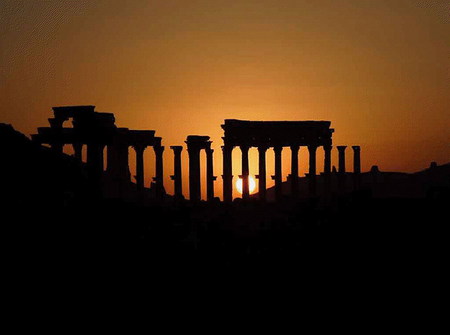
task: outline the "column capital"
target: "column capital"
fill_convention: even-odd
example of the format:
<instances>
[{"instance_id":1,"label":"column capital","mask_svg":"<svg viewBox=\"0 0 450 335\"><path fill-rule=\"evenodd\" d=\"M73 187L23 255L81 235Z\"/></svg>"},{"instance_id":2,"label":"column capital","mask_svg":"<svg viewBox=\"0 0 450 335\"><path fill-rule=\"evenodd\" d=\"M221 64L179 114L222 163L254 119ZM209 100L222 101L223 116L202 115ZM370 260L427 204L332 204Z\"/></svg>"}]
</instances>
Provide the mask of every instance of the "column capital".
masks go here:
<instances>
[{"instance_id":1,"label":"column capital","mask_svg":"<svg viewBox=\"0 0 450 335\"><path fill-rule=\"evenodd\" d=\"M159 145L157 146L153 146L153 150L154 148L155 153L160 154L162 154L165 148L164 146L159 146Z\"/></svg>"},{"instance_id":2,"label":"column capital","mask_svg":"<svg viewBox=\"0 0 450 335\"><path fill-rule=\"evenodd\" d=\"M268 150L269 146L267 145L261 145L257 146L258 151L261 152L266 152Z\"/></svg>"},{"instance_id":3,"label":"column capital","mask_svg":"<svg viewBox=\"0 0 450 335\"><path fill-rule=\"evenodd\" d=\"M274 146L273 149L275 153L282 153L280 152L284 149L283 148L282 146Z\"/></svg>"},{"instance_id":4,"label":"column capital","mask_svg":"<svg viewBox=\"0 0 450 335\"><path fill-rule=\"evenodd\" d=\"M230 151L234 149L235 146L233 145L225 145L221 146L221 148L223 151L227 150L231 150Z\"/></svg>"},{"instance_id":5,"label":"column capital","mask_svg":"<svg viewBox=\"0 0 450 335\"><path fill-rule=\"evenodd\" d=\"M361 147L359 146L352 146L352 149L355 151L360 151Z\"/></svg>"},{"instance_id":6,"label":"column capital","mask_svg":"<svg viewBox=\"0 0 450 335\"><path fill-rule=\"evenodd\" d=\"M315 152L317 150L318 146L319 145L314 144L309 145L307 146L309 151L311 152Z\"/></svg>"},{"instance_id":7,"label":"column capital","mask_svg":"<svg viewBox=\"0 0 450 335\"><path fill-rule=\"evenodd\" d=\"M337 146L338 151L346 151L344 150L348 147L346 146Z\"/></svg>"},{"instance_id":8,"label":"column capital","mask_svg":"<svg viewBox=\"0 0 450 335\"><path fill-rule=\"evenodd\" d=\"M290 145L290 146L291 151L295 151L293 152L298 151L299 151L300 147L300 145Z\"/></svg>"},{"instance_id":9,"label":"column capital","mask_svg":"<svg viewBox=\"0 0 450 335\"><path fill-rule=\"evenodd\" d=\"M54 129L61 129L63 128L63 124L66 119L64 118L49 118L48 120L51 128Z\"/></svg>"},{"instance_id":10,"label":"column capital","mask_svg":"<svg viewBox=\"0 0 450 335\"><path fill-rule=\"evenodd\" d=\"M249 145L240 145L239 147L242 152L246 151L247 152L249 151L250 147Z\"/></svg>"},{"instance_id":11,"label":"column capital","mask_svg":"<svg viewBox=\"0 0 450 335\"><path fill-rule=\"evenodd\" d=\"M181 153L183 149L183 147L181 146L170 146L170 150L171 148L174 152L175 153Z\"/></svg>"},{"instance_id":12,"label":"column capital","mask_svg":"<svg viewBox=\"0 0 450 335\"><path fill-rule=\"evenodd\" d=\"M132 146L136 152L140 154L144 152L144 151L147 147L147 145L143 144L136 144L132 145Z\"/></svg>"},{"instance_id":13,"label":"column capital","mask_svg":"<svg viewBox=\"0 0 450 335\"><path fill-rule=\"evenodd\" d=\"M196 146L188 145L187 150L187 151L189 155L194 154L199 154L201 150L202 149L198 146Z\"/></svg>"},{"instance_id":14,"label":"column capital","mask_svg":"<svg viewBox=\"0 0 450 335\"><path fill-rule=\"evenodd\" d=\"M80 149L81 150L84 144L81 142L75 142L72 144L73 148L78 149Z\"/></svg>"}]
</instances>

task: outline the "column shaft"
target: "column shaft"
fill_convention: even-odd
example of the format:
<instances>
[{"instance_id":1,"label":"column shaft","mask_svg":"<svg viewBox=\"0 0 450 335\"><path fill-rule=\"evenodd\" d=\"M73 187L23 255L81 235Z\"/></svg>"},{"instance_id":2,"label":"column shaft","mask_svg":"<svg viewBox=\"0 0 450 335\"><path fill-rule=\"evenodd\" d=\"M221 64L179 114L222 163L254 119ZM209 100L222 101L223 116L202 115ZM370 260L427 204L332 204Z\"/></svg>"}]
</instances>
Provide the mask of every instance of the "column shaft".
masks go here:
<instances>
[{"instance_id":1,"label":"column shaft","mask_svg":"<svg viewBox=\"0 0 450 335\"><path fill-rule=\"evenodd\" d=\"M153 147L155 152L156 159L155 164L155 176L154 180L156 185L156 194L157 198L161 198L165 192L164 190L163 179L163 158L164 146L163 146L158 145Z\"/></svg>"},{"instance_id":2,"label":"column shaft","mask_svg":"<svg viewBox=\"0 0 450 335\"><path fill-rule=\"evenodd\" d=\"M121 144L116 147L117 153L117 160L118 168L117 168L120 180L125 184L125 183L129 182L130 178L129 161L129 149L128 145L124 144Z\"/></svg>"},{"instance_id":3,"label":"column shaft","mask_svg":"<svg viewBox=\"0 0 450 335\"><path fill-rule=\"evenodd\" d=\"M354 172L355 174L359 174L361 171L360 151L360 146L352 146L354 153Z\"/></svg>"},{"instance_id":4,"label":"column shaft","mask_svg":"<svg viewBox=\"0 0 450 335\"><path fill-rule=\"evenodd\" d=\"M267 200L266 199L266 153L267 147L259 146L261 147L258 147L259 158L258 177L258 187L259 199L263 201Z\"/></svg>"},{"instance_id":5,"label":"column shaft","mask_svg":"<svg viewBox=\"0 0 450 335\"><path fill-rule=\"evenodd\" d=\"M337 146L339 159L338 166L338 190L341 194L345 192L346 190L346 175L345 156L345 152L346 146Z\"/></svg>"},{"instance_id":6,"label":"column shaft","mask_svg":"<svg viewBox=\"0 0 450 335\"><path fill-rule=\"evenodd\" d=\"M282 197L282 147L278 146L274 147L275 159L275 174L274 178L275 182L275 196L277 201L280 201Z\"/></svg>"},{"instance_id":7,"label":"column shaft","mask_svg":"<svg viewBox=\"0 0 450 335\"><path fill-rule=\"evenodd\" d=\"M73 146L72 144L74 151L74 157L80 162L82 162L82 154L83 144L81 143L73 143Z\"/></svg>"},{"instance_id":8,"label":"column shaft","mask_svg":"<svg viewBox=\"0 0 450 335\"><path fill-rule=\"evenodd\" d=\"M316 194L316 156L317 146L315 145L310 145L309 147L308 145L309 155L309 190L310 196L315 196Z\"/></svg>"},{"instance_id":9,"label":"column shaft","mask_svg":"<svg viewBox=\"0 0 450 335\"><path fill-rule=\"evenodd\" d=\"M90 185L92 189L92 195L95 199L101 195L101 180L103 172L103 145L95 143L92 143L87 145L87 164L88 178L90 182Z\"/></svg>"},{"instance_id":10,"label":"column shaft","mask_svg":"<svg viewBox=\"0 0 450 335\"><path fill-rule=\"evenodd\" d=\"M114 148L116 148L117 162L116 161L117 167L117 173L119 192L119 196L124 196L129 186L130 178L131 176L129 166L129 148L128 144L119 144Z\"/></svg>"},{"instance_id":11,"label":"column shaft","mask_svg":"<svg viewBox=\"0 0 450 335\"><path fill-rule=\"evenodd\" d=\"M63 153L64 144L63 144L59 142L53 142L51 145L51 149L55 151L55 152L62 153Z\"/></svg>"},{"instance_id":12,"label":"column shaft","mask_svg":"<svg viewBox=\"0 0 450 335\"><path fill-rule=\"evenodd\" d=\"M294 197L298 196L299 187L298 180L299 175L298 166L298 159L299 147L300 146L296 145L290 147L291 151L291 174L290 178L291 184L291 193Z\"/></svg>"},{"instance_id":13,"label":"column shaft","mask_svg":"<svg viewBox=\"0 0 450 335\"><path fill-rule=\"evenodd\" d=\"M324 147L324 174L326 174L326 175L331 173L331 155L332 147L331 145L327 145L325 146Z\"/></svg>"},{"instance_id":14,"label":"column shaft","mask_svg":"<svg viewBox=\"0 0 450 335\"><path fill-rule=\"evenodd\" d=\"M214 198L214 181L215 179L213 169L213 154L214 150L210 148L210 145L206 150L207 165L206 169L207 179L207 200L211 202Z\"/></svg>"},{"instance_id":15,"label":"column shaft","mask_svg":"<svg viewBox=\"0 0 450 335\"><path fill-rule=\"evenodd\" d=\"M328 198L331 193L331 156L332 146L330 145L325 145L324 148L324 195Z\"/></svg>"},{"instance_id":16,"label":"column shaft","mask_svg":"<svg viewBox=\"0 0 450 335\"><path fill-rule=\"evenodd\" d=\"M232 172L232 154L233 146L226 145L222 147L223 155L223 176L222 174L223 182L223 197L225 202L231 202L232 200L232 189L233 191L232 181L233 177Z\"/></svg>"},{"instance_id":17,"label":"column shaft","mask_svg":"<svg viewBox=\"0 0 450 335\"><path fill-rule=\"evenodd\" d=\"M201 197L201 192L200 169L200 149L195 147L188 147L189 161L189 199L192 201L200 201Z\"/></svg>"},{"instance_id":18,"label":"column shaft","mask_svg":"<svg viewBox=\"0 0 450 335\"><path fill-rule=\"evenodd\" d=\"M138 191L143 191L144 187L144 154L145 146L141 146L137 145L134 147L136 154L136 183Z\"/></svg>"},{"instance_id":19,"label":"column shaft","mask_svg":"<svg viewBox=\"0 0 450 335\"><path fill-rule=\"evenodd\" d=\"M242 176L241 174L242 182L242 193L243 199L248 199L249 197L249 164L248 153L249 147L247 146L240 146L240 147L242 154Z\"/></svg>"},{"instance_id":20,"label":"column shaft","mask_svg":"<svg viewBox=\"0 0 450 335\"><path fill-rule=\"evenodd\" d=\"M87 147L87 164L89 172L94 178L98 178L101 174L103 171L103 145L95 144L89 144Z\"/></svg>"},{"instance_id":21,"label":"column shaft","mask_svg":"<svg viewBox=\"0 0 450 335\"><path fill-rule=\"evenodd\" d=\"M171 176L171 179L174 180L174 194L175 198L179 199L183 197L182 192L182 175L181 158L182 146L171 146L170 148L173 150L174 154L174 175Z\"/></svg>"},{"instance_id":22,"label":"column shaft","mask_svg":"<svg viewBox=\"0 0 450 335\"><path fill-rule=\"evenodd\" d=\"M361 170L360 151L360 146L352 146L354 154L353 170L354 180L353 179L354 185L354 190L358 190L360 188L361 180L361 174L360 176Z\"/></svg>"},{"instance_id":23,"label":"column shaft","mask_svg":"<svg viewBox=\"0 0 450 335\"><path fill-rule=\"evenodd\" d=\"M344 173L346 172L345 159L345 152L346 146L339 146L337 147L339 154L339 159L338 172L340 173Z\"/></svg>"}]
</instances>

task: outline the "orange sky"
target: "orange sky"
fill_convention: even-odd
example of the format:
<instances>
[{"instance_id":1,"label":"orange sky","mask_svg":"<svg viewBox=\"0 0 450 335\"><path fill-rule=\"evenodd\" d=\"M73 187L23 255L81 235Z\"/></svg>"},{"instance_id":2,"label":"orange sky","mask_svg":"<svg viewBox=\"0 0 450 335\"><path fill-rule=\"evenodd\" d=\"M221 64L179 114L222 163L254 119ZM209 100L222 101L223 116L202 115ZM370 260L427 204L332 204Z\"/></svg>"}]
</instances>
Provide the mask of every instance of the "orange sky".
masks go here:
<instances>
[{"instance_id":1,"label":"orange sky","mask_svg":"<svg viewBox=\"0 0 450 335\"><path fill-rule=\"evenodd\" d=\"M173 156L169 146L183 144L187 134L211 135L215 152L215 174L221 176L221 123L227 118L258 120L330 120L335 131L334 145L361 145L363 171L377 164L381 170L414 171L428 167L432 160L440 164L450 162L450 71L450 3L445 0L352 0L307 1L260 0L256 1L194 0L124 1L120 0L73 1L1 0L0 8L0 122L10 123L25 134L35 133L37 127L46 125L52 106L86 104L97 105L97 112L114 112L118 126L136 129L154 129L165 145L165 184L169 193L174 189L169 177L173 170ZM146 184L154 172L152 151L147 152ZM289 172L289 149L283 151L284 179ZM306 172L306 148L300 154L300 173ZM257 173L256 153L250 155L251 173ZM273 153L268 153L268 174L273 174ZM240 157L236 149L234 174L239 174ZM221 177L216 182L216 194L221 195ZM323 153L318 150L319 172L322 166ZM187 173L184 174L184 191L187 195ZM187 152L183 151L183 163L187 168ZM348 150L348 166L351 166L351 150ZM337 164L337 154L333 152L333 165Z\"/></svg>"}]
</instances>

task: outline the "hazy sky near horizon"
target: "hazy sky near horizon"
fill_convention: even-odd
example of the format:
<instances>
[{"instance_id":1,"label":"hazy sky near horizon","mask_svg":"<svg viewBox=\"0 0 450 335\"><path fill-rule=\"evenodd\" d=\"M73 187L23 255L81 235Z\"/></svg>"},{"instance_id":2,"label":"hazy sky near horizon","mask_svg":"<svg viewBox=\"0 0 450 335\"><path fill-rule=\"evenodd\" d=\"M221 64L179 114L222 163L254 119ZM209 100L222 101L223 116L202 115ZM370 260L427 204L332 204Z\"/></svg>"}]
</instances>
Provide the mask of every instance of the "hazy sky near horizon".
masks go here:
<instances>
[{"instance_id":1,"label":"hazy sky near horizon","mask_svg":"<svg viewBox=\"0 0 450 335\"><path fill-rule=\"evenodd\" d=\"M154 1L110 0L84 1L0 0L0 122L6 122L28 135L47 123L52 106L93 104L99 112L114 112L118 126L136 129L154 129L165 145L165 183L170 192L173 188L168 176L172 173L173 156L169 146L183 144L187 134L210 135L215 151L215 174L221 176L221 125L226 118L257 120L330 120L334 129L334 145L361 145L363 170L378 164L381 170L414 171L426 168L433 160L440 164L450 162L450 2L445 0L316 0L312 1L292 0L158 0ZM289 149L283 152L284 178L289 172ZM251 152L251 174L257 174L256 152ZM306 150L300 153L301 173L306 172ZM240 159L236 149L234 173L239 174ZM147 184L153 173L152 167L145 172ZM217 180L217 194L222 189L220 176ZM337 165L337 156L334 152L332 164ZM187 154L184 150L183 159L186 167ZM351 163L351 148L346 157ZM274 161L269 153L268 164ZM151 153L145 160L152 162ZM268 165L268 175L274 168Z\"/></svg>"}]
</instances>

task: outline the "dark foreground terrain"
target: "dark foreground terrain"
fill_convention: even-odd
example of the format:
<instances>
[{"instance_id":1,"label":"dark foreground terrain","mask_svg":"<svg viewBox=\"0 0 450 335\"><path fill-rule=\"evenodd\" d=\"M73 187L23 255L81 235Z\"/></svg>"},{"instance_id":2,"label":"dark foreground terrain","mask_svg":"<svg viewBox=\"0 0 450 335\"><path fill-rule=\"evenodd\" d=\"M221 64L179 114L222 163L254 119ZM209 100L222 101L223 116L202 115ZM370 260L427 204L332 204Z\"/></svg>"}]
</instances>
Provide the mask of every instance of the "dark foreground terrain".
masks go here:
<instances>
[{"instance_id":1,"label":"dark foreground terrain","mask_svg":"<svg viewBox=\"0 0 450 335\"><path fill-rule=\"evenodd\" d=\"M27 138L8 128L2 132L2 152L1 225L5 252L4 273L9 282L22 288L20 292L42 292L99 287L126 287L131 290L168 285L175 289L190 290L189 282L220 286L232 282L253 285L263 282L271 288L283 288L287 282L305 290L312 285L326 289L344 290L352 287L370 289L375 295L388 288L414 294L422 284L432 291L446 268L446 226L448 222L449 190L447 185L431 189L422 197L375 197L371 189L335 196L325 204L319 199L287 200L280 204L236 200L231 205L219 202L192 204L188 202L151 203L143 205L111 199L92 198L82 172L68 156L57 157L48 149L32 145Z\"/></svg>"}]
</instances>

